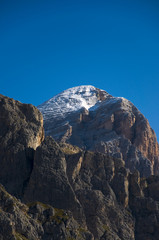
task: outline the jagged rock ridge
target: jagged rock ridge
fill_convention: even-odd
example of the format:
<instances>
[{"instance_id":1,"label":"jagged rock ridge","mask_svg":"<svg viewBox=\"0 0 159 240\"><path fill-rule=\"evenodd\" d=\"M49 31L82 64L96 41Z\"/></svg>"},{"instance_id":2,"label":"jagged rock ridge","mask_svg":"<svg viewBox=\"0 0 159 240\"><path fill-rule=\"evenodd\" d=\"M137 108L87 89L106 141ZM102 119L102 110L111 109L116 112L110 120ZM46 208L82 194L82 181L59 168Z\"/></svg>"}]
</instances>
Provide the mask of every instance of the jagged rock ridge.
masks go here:
<instances>
[{"instance_id":1,"label":"jagged rock ridge","mask_svg":"<svg viewBox=\"0 0 159 240\"><path fill-rule=\"evenodd\" d=\"M79 87L71 88L57 95L38 107L44 117L44 127L47 135L51 135L55 140L73 144L88 150L101 152L111 156L117 156L125 161L127 167L132 173L136 168L140 172L142 176L148 176L152 174L159 174L159 156L158 145L155 133L150 126L147 120L131 102L124 98L118 97L114 97L104 91L91 86L81 86Z\"/></svg>"}]
</instances>

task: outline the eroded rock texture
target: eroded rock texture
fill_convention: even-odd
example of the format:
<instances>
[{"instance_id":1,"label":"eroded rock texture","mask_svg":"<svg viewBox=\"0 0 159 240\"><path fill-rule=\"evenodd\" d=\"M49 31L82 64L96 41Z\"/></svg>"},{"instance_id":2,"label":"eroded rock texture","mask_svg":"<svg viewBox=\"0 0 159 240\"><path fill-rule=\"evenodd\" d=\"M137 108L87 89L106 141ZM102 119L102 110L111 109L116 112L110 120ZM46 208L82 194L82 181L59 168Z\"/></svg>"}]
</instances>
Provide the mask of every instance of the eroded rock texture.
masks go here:
<instances>
[{"instance_id":1,"label":"eroded rock texture","mask_svg":"<svg viewBox=\"0 0 159 240\"><path fill-rule=\"evenodd\" d=\"M83 210L68 180L66 172L66 160L64 154L61 150L59 146L51 137L47 137L43 143L37 149L35 153L34 159L33 170L30 177L28 184L24 193L24 200L27 202L35 201L39 201L50 204L59 208L67 209L72 210L75 218L82 224L84 222L84 217Z\"/></svg>"},{"instance_id":2,"label":"eroded rock texture","mask_svg":"<svg viewBox=\"0 0 159 240\"><path fill-rule=\"evenodd\" d=\"M75 239L80 240L84 239L93 240L92 234L77 223L73 218L71 212L60 209L54 208L49 205L38 202L33 202L26 205L22 203L14 197L7 193L5 189L0 185L0 239L3 240L48 240L55 239L53 240Z\"/></svg>"}]
</instances>

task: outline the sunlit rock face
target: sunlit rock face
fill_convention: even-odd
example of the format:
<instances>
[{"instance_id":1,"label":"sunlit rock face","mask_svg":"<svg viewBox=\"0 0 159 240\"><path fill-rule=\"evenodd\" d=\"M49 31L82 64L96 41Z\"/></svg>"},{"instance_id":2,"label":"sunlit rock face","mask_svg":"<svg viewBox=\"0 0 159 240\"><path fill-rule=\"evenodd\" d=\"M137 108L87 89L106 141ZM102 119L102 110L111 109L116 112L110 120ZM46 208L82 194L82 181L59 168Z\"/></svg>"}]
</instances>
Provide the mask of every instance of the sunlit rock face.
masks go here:
<instances>
[{"instance_id":1,"label":"sunlit rock face","mask_svg":"<svg viewBox=\"0 0 159 240\"><path fill-rule=\"evenodd\" d=\"M59 94L42 104L38 107L44 117L44 127L47 135L52 136L55 140L73 144L85 149L93 151L98 151L117 158L122 158L125 162L126 167L132 172L134 172L136 168L140 172L142 176L148 176L152 174L159 174L159 156L158 145L155 133L150 126L147 119L141 113L131 102L124 98L120 97L113 97L105 91L99 89L92 86L79 86L67 90Z\"/></svg>"}]
</instances>

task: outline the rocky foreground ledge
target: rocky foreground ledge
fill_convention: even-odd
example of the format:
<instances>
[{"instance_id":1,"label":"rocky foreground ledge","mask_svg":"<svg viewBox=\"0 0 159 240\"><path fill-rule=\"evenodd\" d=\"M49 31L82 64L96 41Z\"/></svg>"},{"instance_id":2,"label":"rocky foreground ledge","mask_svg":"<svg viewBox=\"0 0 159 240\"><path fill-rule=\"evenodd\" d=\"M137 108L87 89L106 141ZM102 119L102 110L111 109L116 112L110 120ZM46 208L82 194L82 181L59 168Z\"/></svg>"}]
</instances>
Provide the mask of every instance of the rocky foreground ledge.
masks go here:
<instances>
[{"instance_id":1,"label":"rocky foreground ledge","mask_svg":"<svg viewBox=\"0 0 159 240\"><path fill-rule=\"evenodd\" d=\"M66 143L57 143L50 137L44 138L43 122L41 113L32 105L24 104L9 98L0 95L0 184L0 226L0 239L5 240L27 240L46 240L75 240L119 240L157 240L159 235L159 176L140 177L139 171L130 172L125 166L125 162L119 155L109 156L103 153L86 151Z\"/></svg>"}]
</instances>

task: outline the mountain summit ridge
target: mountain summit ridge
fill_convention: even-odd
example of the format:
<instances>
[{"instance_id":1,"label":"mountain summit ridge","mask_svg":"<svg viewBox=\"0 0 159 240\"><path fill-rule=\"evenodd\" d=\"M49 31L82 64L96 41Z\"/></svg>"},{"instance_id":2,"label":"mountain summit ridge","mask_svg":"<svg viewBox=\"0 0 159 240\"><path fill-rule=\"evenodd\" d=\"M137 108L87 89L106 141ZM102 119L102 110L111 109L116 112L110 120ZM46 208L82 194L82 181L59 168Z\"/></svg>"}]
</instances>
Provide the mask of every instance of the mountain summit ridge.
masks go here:
<instances>
[{"instance_id":1,"label":"mountain summit ridge","mask_svg":"<svg viewBox=\"0 0 159 240\"><path fill-rule=\"evenodd\" d=\"M69 113L72 112L77 111L83 108L87 110L91 109L93 107L107 98L111 97L112 96L105 91L90 85L83 85L81 86L74 87L66 90L49 99L49 100L38 106L38 108L39 108L47 119L48 115L45 116L45 114L46 110L53 114L54 116L63 117Z\"/></svg>"},{"instance_id":2,"label":"mountain summit ridge","mask_svg":"<svg viewBox=\"0 0 159 240\"><path fill-rule=\"evenodd\" d=\"M38 108L42 113L43 111L43 116L47 118L48 114L45 115L46 111L53 115L59 117L64 117L68 113L77 111L83 108L90 111L95 109L95 106L99 107L100 105L104 100L119 101L119 100L128 101L128 100L122 97L114 97L104 90L95 87L91 85L80 85L82 86L73 87L63 91L38 106Z\"/></svg>"}]
</instances>

